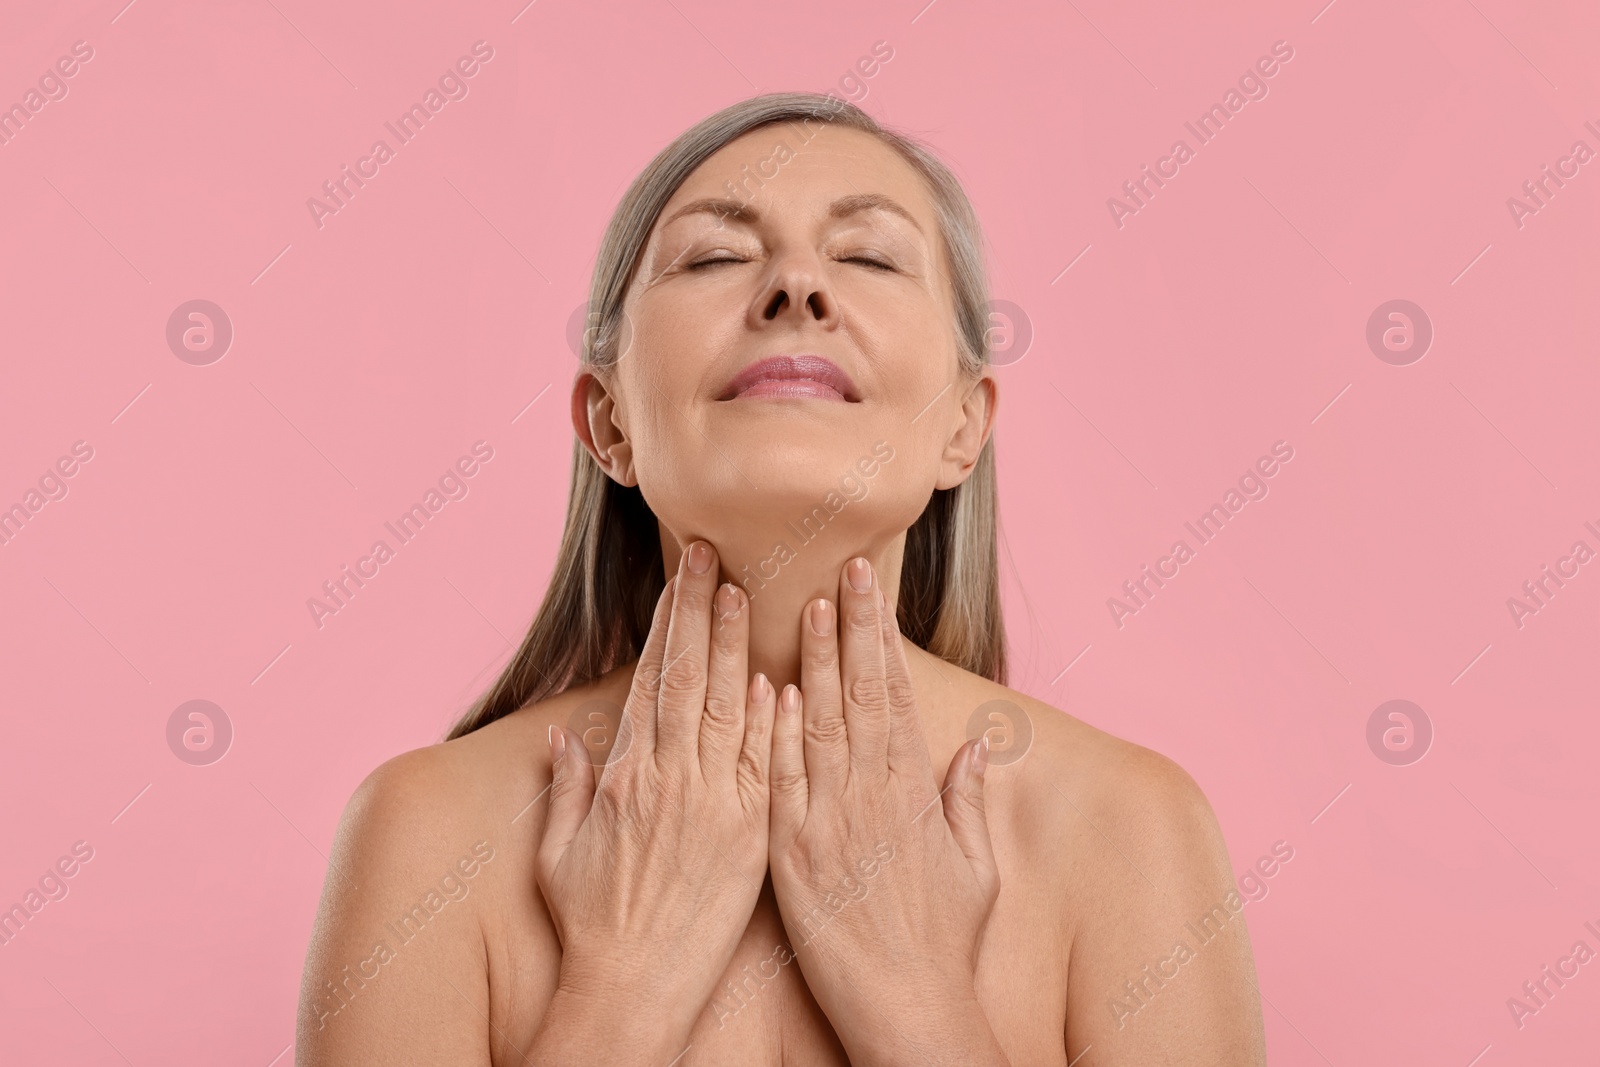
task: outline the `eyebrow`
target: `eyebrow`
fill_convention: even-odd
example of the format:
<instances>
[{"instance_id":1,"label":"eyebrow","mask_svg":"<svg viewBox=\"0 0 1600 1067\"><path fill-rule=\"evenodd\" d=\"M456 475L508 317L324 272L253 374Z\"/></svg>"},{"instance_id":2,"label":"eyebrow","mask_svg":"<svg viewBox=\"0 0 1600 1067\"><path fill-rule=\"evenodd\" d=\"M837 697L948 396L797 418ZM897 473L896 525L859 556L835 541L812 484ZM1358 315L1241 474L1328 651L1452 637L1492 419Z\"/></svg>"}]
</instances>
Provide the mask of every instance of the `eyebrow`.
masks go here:
<instances>
[{"instance_id":1,"label":"eyebrow","mask_svg":"<svg viewBox=\"0 0 1600 1067\"><path fill-rule=\"evenodd\" d=\"M868 210L880 210L895 214L907 221L922 234L922 227L912 214L897 202L884 194L870 193L852 195L839 198L830 205L828 214L831 219L843 219ZM661 223L662 228L685 216L698 213L706 213L750 224L758 223L762 217L761 213L747 202L726 198L706 198L691 202L679 209Z\"/></svg>"}]
</instances>

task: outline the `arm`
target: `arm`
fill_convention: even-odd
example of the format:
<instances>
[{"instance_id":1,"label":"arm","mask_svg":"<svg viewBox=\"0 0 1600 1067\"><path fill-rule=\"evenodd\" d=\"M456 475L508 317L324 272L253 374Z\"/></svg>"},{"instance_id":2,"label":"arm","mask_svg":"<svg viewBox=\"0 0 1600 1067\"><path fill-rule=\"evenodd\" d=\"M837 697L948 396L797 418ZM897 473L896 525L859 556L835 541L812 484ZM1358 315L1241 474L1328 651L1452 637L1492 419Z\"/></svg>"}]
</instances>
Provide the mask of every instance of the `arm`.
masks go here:
<instances>
[{"instance_id":1,"label":"arm","mask_svg":"<svg viewBox=\"0 0 1600 1067\"><path fill-rule=\"evenodd\" d=\"M1066 1050L1069 1061L1088 1050L1076 1067L1161 1064L1258 1066L1266 1064L1259 998L1245 918L1222 835L1210 806L1192 778L1173 762L1147 749L1128 746L1122 758L1106 768L1099 784L1061 786L1077 808L1075 844L1080 851L1069 901L1075 933L1068 968Z\"/></svg>"},{"instance_id":2,"label":"arm","mask_svg":"<svg viewBox=\"0 0 1600 1067\"><path fill-rule=\"evenodd\" d=\"M492 866L496 843L465 818L452 818L436 800L440 753L426 748L388 761L362 782L346 806L337 831L303 975L298 1014L296 1062L305 1067L381 1062L399 1067L449 1062L469 1067L489 1066L488 1025L479 1013L487 1003L487 965L472 889L486 862Z\"/></svg>"}]
</instances>

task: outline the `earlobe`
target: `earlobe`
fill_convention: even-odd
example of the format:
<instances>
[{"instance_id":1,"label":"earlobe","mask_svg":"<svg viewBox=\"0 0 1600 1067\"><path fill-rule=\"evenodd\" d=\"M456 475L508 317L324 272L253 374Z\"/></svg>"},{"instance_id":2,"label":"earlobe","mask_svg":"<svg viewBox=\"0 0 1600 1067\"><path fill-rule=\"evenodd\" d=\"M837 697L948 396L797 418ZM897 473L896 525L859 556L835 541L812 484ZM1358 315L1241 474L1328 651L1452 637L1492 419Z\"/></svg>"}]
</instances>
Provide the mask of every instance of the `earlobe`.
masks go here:
<instances>
[{"instance_id":1,"label":"earlobe","mask_svg":"<svg viewBox=\"0 0 1600 1067\"><path fill-rule=\"evenodd\" d=\"M570 416L577 438L608 476L621 485L630 486L637 484L633 468L631 443L615 418L615 401L605 383L590 371L582 370L575 379L570 404Z\"/></svg>"},{"instance_id":2,"label":"earlobe","mask_svg":"<svg viewBox=\"0 0 1600 1067\"><path fill-rule=\"evenodd\" d=\"M993 431L998 399L998 384L989 369L985 368L983 374L973 381L962 403L959 422L945 448L936 489L951 489L963 483L970 475Z\"/></svg>"}]
</instances>

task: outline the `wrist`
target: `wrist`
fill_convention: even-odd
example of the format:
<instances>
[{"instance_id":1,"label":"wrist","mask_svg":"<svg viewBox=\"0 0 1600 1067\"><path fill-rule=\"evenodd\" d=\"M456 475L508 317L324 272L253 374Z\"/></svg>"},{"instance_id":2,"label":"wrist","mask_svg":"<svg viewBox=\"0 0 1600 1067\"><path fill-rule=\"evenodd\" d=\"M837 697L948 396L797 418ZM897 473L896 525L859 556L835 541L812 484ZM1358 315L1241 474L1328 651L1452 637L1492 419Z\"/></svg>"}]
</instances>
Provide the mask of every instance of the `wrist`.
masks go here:
<instances>
[{"instance_id":1,"label":"wrist","mask_svg":"<svg viewBox=\"0 0 1600 1067\"><path fill-rule=\"evenodd\" d=\"M849 1040L840 1032L851 1061L881 1067L927 1067L947 1064L965 1067L1004 1065L1008 1062L971 984L952 983L946 978L935 983L919 985L902 981L894 983L902 992L915 994L909 997L873 998L861 1023L860 1041Z\"/></svg>"},{"instance_id":2,"label":"wrist","mask_svg":"<svg viewBox=\"0 0 1600 1067\"><path fill-rule=\"evenodd\" d=\"M647 997L634 995L633 987L619 982L600 987L588 982L573 982L564 974L551 998L527 1056L529 1062L553 1064L600 1063L657 1067L676 1058L685 1048L692 1019L686 1025L670 1014L655 1011Z\"/></svg>"}]
</instances>

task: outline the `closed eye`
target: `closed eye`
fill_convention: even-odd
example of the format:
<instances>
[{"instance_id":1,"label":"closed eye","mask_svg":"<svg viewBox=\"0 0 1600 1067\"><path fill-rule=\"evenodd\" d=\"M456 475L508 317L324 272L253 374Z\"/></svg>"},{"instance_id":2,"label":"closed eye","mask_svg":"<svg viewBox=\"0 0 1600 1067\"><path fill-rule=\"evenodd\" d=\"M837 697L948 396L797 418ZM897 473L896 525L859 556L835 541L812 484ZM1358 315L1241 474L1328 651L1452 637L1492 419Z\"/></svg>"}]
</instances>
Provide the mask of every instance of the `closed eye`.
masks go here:
<instances>
[{"instance_id":1,"label":"closed eye","mask_svg":"<svg viewBox=\"0 0 1600 1067\"><path fill-rule=\"evenodd\" d=\"M896 269L892 264L865 256L843 257L839 262L855 262L884 271L894 272ZM692 271L717 264L743 263L748 261L734 257L703 259L687 264L685 269Z\"/></svg>"},{"instance_id":2,"label":"closed eye","mask_svg":"<svg viewBox=\"0 0 1600 1067\"><path fill-rule=\"evenodd\" d=\"M737 258L722 257L724 258L705 259L690 263L686 266L685 270L697 270L703 267L719 264L734 263L741 263L747 261Z\"/></svg>"},{"instance_id":3,"label":"closed eye","mask_svg":"<svg viewBox=\"0 0 1600 1067\"><path fill-rule=\"evenodd\" d=\"M864 256L851 256L840 260L843 262L853 262L860 263L883 270L893 272L895 269L893 265L883 261Z\"/></svg>"}]
</instances>

